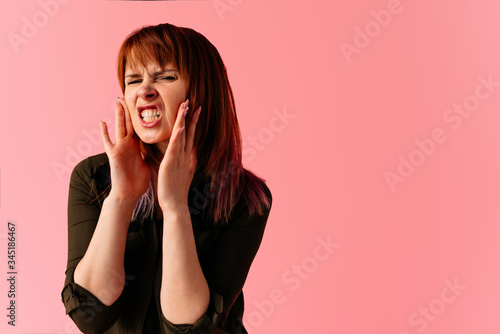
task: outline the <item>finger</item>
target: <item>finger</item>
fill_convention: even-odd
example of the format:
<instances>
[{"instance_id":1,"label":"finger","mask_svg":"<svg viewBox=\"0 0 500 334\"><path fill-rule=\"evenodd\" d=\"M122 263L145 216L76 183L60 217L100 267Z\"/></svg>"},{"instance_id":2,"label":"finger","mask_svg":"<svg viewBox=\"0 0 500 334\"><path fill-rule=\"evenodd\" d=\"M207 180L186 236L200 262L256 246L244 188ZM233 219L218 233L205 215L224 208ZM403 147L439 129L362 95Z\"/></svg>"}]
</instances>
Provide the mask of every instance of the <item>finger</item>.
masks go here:
<instances>
[{"instance_id":1,"label":"finger","mask_svg":"<svg viewBox=\"0 0 500 334\"><path fill-rule=\"evenodd\" d=\"M125 131L124 120L124 112L123 107L119 100L116 101L115 121L116 125L115 136L115 142L122 138L126 135Z\"/></svg>"},{"instance_id":2,"label":"finger","mask_svg":"<svg viewBox=\"0 0 500 334\"><path fill-rule=\"evenodd\" d=\"M189 99L186 99L186 100L183 106L181 106L180 115L178 115L179 121L179 127L182 127L184 130L180 131L181 138L180 139L182 146L180 147L184 147L185 140L185 135L183 137L182 134L185 134L185 128L186 123L185 120L186 116L189 111Z\"/></svg>"},{"instance_id":3,"label":"finger","mask_svg":"<svg viewBox=\"0 0 500 334\"><path fill-rule=\"evenodd\" d=\"M173 142L176 143L182 143L182 135L184 131L184 130L181 131L182 128L185 127L185 119L183 115L186 110L189 110L189 100L187 99L186 101L180 104L176 120L174 126L172 130L172 134L176 134L173 137Z\"/></svg>"},{"instance_id":4,"label":"finger","mask_svg":"<svg viewBox=\"0 0 500 334\"><path fill-rule=\"evenodd\" d=\"M189 167L190 175L193 176L195 172L197 164L197 160L196 151L192 150L190 156L190 162Z\"/></svg>"},{"instance_id":5,"label":"finger","mask_svg":"<svg viewBox=\"0 0 500 334\"><path fill-rule=\"evenodd\" d=\"M194 139L197 122L198 122L200 113L201 113L201 105L194 113L194 114L191 120L187 134L185 152L189 153L191 150L193 146Z\"/></svg>"},{"instance_id":6,"label":"finger","mask_svg":"<svg viewBox=\"0 0 500 334\"><path fill-rule=\"evenodd\" d=\"M122 105L124 109L125 119L125 124L126 134L128 135L132 135L134 134L134 130L132 122L130 113L124 99L120 98L118 98Z\"/></svg>"},{"instance_id":7,"label":"finger","mask_svg":"<svg viewBox=\"0 0 500 334\"><path fill-rule=\"evenodd\" d=\"M176 128L176 129L172 131L171 137L164 156L162 162L169 156L173 154L174 157L177 157L180 151L180 145L178 144L180 141L183 129L183 128L180 129Z\"/></svg>"},{"instance_id":8,"label":"finger","mask_svg":"<svg viewBox=\"0 0 500 334\"><path fill-rule=\"evenodd\" d=\"M182 128L180 142L181 140L181 148L184 148L185 146L187 134L186 124L186 117L190 109L189 104L189 99L187 99L184 105L184 109L182 113L181 122Z\"/></svg>"},{"instance_id":9,"label":"finger","mask_svg":"<svg viewBox=\"0 0 500 334\"><path fill-rule=\"evenodd\" d=\"M102 138L104 147L106 152L108 152L113 148L113 144L110 139L107 125L104 121L100 121L101 136Z\"/></svg>"},{"instance_id":10,"label":"finger","mask_svg":"<svg viewBox=\"0 0 500 334\"><path fill-rule=\"evenodd\" d=\"M178 139L177 137L177 142L181 142L179 143L183 144L183 141L185 137L183 134L185 133L185 128L184 126L180 129L179 130L177 135Z\"/></svg>"}]
</instances>

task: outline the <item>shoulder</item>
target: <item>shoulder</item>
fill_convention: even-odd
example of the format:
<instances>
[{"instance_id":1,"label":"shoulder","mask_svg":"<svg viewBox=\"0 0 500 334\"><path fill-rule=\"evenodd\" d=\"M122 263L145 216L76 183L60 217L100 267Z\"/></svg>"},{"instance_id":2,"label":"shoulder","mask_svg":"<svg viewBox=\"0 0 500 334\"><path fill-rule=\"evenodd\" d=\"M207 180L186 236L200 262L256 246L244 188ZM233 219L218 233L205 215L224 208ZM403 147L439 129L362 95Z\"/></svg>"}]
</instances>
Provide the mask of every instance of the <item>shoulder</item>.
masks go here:
<instances>
[{"instance_id":1,"label":"shoulder","mask_svg":"<svg viewBox=\"0 0 500 334\"><path fill-rule=\"evenodd\" d=\"M243 189L244 193L251 196L255 196L262 202L269 202L269 210L273 200L271 191L265 179L261 178L251 171L245 168L243 169L244 181L244 185Z\"/></svg>"},{"instance_id":2,"label":"shoulder","mask_svg":"<svg viewBox=\"0 0 500 334\"><path fill-rule=\"evenodd\" d=\"M88 193L99 193L105 189L110 181L109 162L106 153L99 153L101 154L94 155L84 159L77 164L73 169L70 180L70 187L80 189Z\"/></svg>"},{"instance_id":3,"label":"shoulder","mask_svg":"<svg viewBox=\"0 0 500 334\"><path fill-rule=\"evenodd\" d=\"M109 173L109 162L106 153L99 153L101 154L94 155L86 158L78 163L73 169L71 179L78 178L85 178L92 177L100 173L105 173L107 169Z\"/></svg>"},{"instance_id":4,"label":"shoulder","mask_svg":"<svg viewBox=\"0 0 500 334\"><path fill-rule=\"evenodd\" d=\"M268 186L266 182L263 182L260 184L262 189L269 201L269 210L272 204L272 200L273 200L271 191Z\"/></svg>"},{"instance_id":5,"label":"shoulder","mask_svg":"<svg viewBox=\"0 0 500 334\"><path fill-rule=\"evenodd\" d=\"M240 225L266 225L271 209L273 199L271 191L265 180L257 176L252 172L244 168L244 180L240 195L233 209L233 223Z\"/></svg>"}]
</instances>

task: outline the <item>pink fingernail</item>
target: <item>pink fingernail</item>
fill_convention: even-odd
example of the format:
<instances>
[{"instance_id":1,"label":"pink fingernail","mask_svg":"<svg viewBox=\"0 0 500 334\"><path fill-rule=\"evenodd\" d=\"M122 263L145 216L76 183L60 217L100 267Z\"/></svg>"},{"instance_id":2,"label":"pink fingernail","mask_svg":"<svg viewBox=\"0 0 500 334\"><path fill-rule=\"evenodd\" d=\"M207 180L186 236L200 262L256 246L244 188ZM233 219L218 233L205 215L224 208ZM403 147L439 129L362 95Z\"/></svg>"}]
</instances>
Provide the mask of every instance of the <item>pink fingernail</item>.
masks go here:
<instances>
[{"instance_id":1,"label":"pink fingernail","mask_svg":"<svg viewBox=\"0 0 500 334\"><path fill-rule=\"evenodd\" d=\"M189 99L186 99L184 106L185 109L187 109L189 105Z\"/></svg>"},{"instance_id":2,"label":"pink fingernail","mask_svg":"<svg viewBox=\"0 0 500 334\"><path fill-rule=\"evenodd\" d=\"M188 112L189 108L186 108L184 112L183 113L183 117L185 118Z\"/></svg>"},{"instance_id":3,"label":"pink fingernail","mask_svg":"<svg viewBox=\"0 0 500 334\"><path fill-rule=\"evenodd\" d=\"M186 127L182 127L179 132L179 134L180 136L183 132L185 128Z\"/></svg>"}]
</instances>

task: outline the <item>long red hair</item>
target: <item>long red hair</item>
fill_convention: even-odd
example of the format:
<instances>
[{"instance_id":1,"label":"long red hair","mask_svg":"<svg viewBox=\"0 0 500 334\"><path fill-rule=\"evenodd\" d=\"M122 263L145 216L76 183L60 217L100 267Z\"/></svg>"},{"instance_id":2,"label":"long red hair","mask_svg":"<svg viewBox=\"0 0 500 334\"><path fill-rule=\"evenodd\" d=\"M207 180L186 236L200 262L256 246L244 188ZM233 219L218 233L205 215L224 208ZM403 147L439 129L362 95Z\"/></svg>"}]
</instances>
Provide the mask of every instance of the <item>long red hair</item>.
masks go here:
<instances>
[{"instance_id":1,"label":"long red hair","mask_svg":"<svg viewBox=\"0 0 500 334\"><path fill-rule=\"evenodd\" d=\"M209 213L214 223L227 222L235 204L242 195L249 209L250 215L263 213L264 207L269 207L271 203L263 187L264 180L242 167L242 140L232 91L228 78L226 68L215 46L202 35L190 28L179 27L169 24L159 24L138 29L128 36L121 46L117 61L117 71L122 93L125 89L124 75L127 64L133 67L139 65L146 67L148 63L154 62L163 68L169 64L175 64L180 72L187 80L187 96L192 107L203 106L197 126L193 146L196 151L198 162L204 180L207 180L210 186L210 193L214 194ZM136 212L147 206L151 209L154 204L158 168L160 159L154 147L141 141L141 149L146 161L152 168L153 176L150 190L143 195L136 208ZM186 120L187 129L193 113L188 113Z\"/></svg>"}]
</instances>

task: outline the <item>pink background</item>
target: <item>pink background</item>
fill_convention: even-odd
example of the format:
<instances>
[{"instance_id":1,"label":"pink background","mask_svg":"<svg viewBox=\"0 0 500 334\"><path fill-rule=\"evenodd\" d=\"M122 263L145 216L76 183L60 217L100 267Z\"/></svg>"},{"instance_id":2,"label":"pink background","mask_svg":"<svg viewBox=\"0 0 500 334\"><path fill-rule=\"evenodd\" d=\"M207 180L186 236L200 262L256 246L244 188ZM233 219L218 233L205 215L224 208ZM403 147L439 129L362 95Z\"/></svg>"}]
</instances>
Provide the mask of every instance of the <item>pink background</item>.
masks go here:
<instances>
[{"instance_id":1,"label":"pink background","mask_svg":"<svg viewBox=\"0 0 500 334\"><path fill-rule=\"evenodd\" d=\"M416 333L491 334L500 332L499 207L500 130L500 87L481 84L480 77L500 83L499 2L494 0L396 1L294 1L220 0L228 9L219 16L212 1L140 2L60 0L48 16L37 0L1 2L0 18L2 42L0 194L0 309L7 314L7 220L17 223L17 327L7 326L7 316L1 315L0 333L77 333L60 300L66 262L67 240L66 213L69 173L78 160L104 151L97 133L99 119L112 119L113 102L120 93L114 66L119 45L132 30L143 25L167 22L196 29L214 43L224 59L235 95L244 143L245 166L266 179L275 199L266 234L245 285L246 323L250 333L412 334ZM27 37L24 44L14 47L8 39L14 35ZM392 186L386 181L386 173L404 173ZM453 112L454 104L465 104L471 114ZM31 32L22 27L35 20L40 27ZM348 44L357 51L347 56L342 50ZM328 251L321 247L328 239L336 245Z\"/></svg>"}]
</instances>

